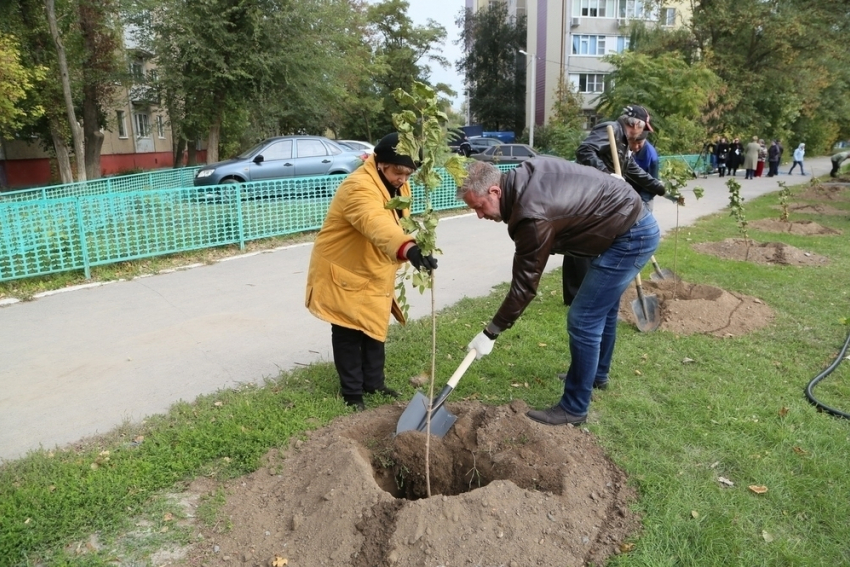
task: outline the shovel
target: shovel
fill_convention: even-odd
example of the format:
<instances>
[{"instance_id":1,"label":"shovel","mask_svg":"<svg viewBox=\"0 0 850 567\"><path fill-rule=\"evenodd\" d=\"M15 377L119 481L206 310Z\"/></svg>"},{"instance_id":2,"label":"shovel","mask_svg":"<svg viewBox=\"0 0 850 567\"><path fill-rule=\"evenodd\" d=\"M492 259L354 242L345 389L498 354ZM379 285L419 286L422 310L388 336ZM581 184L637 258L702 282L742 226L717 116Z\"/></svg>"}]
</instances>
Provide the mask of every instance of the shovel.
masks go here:
<instances>
[{"instance_id":1,"label":"shovel","mask_svg":"<svg viewBox=\"0 0 850 567\"><path fill-rule=\"evenodd\" d=\"M655 330L659 327L661 322L660 311L657 297L654 295L644 296L640 274L639 272L634 279L638 298L632 302L631 306L637 323L638 330L642 332L650 332ZM613 128L609 124L607 131L612 158L616 174L621 176L621 171ZM658 262L655 262L653 257L653 263L656 267Z\"/></svg>"},{"instance_id":2,"label":"shovel","mask_svg":"<svg viewBox=\"0 0 850 567\"><path fill-rule=\"evenodd\" d=\"M669 280L678 280L678 278L673 271L665 268L660 268L660 267L654 255L651 255L651 262L653 266L654 271L650 276L650 281Z\"/></svg>"},{"instance_id":3,"label":"shovel","mask_svg":"<svg viewBox=\"0 0 850 567\"><path fill-rule=\"evenodd\" d=\"M427 426L427 420L430 406L431 412L431 420L430 433L438 437L444 437L458 418L444 407L444 403L476 356L476 352L473 348L467 354L444 388L440 392L432 402L421 392L417 392L405 410L400 417L397 425L396 434L411 430L425 431Z\"/></svg>"}]
</instances>

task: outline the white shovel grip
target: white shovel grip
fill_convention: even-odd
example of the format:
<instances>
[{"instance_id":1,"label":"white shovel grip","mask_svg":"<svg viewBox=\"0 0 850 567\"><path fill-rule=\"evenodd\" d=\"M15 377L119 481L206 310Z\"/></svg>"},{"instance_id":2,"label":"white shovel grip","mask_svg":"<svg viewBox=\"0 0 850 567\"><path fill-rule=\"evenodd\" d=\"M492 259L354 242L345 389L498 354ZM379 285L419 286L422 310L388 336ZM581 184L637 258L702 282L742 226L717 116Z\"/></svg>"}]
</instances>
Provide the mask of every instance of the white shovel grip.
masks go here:
<instances>
[{"instance_id":1,"label":"white shovel grip","mask_svg":"<svg viewBox=\"0 0 850 567\"><path fill-rule=\"evenodd\" d=\"M463 375L475 359L477 352L475 349L471 349L448 381L447 385L454 389Z\"/></svg>"}]
</instances>

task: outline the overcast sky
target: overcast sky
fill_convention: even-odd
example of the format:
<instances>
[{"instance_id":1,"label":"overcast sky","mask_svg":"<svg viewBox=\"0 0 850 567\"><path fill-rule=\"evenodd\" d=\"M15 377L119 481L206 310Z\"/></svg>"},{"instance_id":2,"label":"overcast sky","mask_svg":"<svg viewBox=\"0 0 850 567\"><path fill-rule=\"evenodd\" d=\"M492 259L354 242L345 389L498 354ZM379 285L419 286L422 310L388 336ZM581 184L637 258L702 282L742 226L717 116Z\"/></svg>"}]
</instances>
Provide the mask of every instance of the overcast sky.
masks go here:
<instances>
[{"instance_id":1,"label":"overcast sky","mask_svg":"<svg viewBox=\"0 0 850 567\"><path fill-rule=\"evenodd\" d=\"M462 78L455 69L455 65L461 56L461 48L453 42L458 40L460 31L454 21L465 4L465 0L408 0L410 4L408 14L416 26L424 26L429 18L434 20L445 28L447 33L446 41L443 47L443 56L447 58L450 63L450 69L442 69L432 65L431 83L436 84L441 82L450 85L458 94L453 103L454 109L459 110L463 97L463 83Z\"/></svg>"}]
</instances>

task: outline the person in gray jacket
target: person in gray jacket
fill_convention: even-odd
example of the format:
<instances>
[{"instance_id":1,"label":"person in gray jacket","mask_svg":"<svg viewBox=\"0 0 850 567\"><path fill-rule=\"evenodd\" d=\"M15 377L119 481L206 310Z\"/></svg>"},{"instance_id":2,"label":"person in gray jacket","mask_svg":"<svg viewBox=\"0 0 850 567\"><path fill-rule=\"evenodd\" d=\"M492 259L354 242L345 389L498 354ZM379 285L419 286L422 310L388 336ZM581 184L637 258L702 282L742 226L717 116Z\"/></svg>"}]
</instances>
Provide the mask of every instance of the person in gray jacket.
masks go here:
<instances>
[{"instance_id":1,"label":"person in gray jacket","mask_svg":"<svg viewBox=\"0 0 850 567\"><path fill-rule=\"evenodd\" d=\"M549 425L581 424L586 420L593 387L607 384L615 344L620 296L657 249L660 238L660 229L653 215L628 183L591 167L575 164L559 158L543 157L528 160L504 175L492 164L475 161L467 166L468 176L456 193L480 218L506 223L509 235L515 243L511 286L494 318L467 346L480 358L490 353L499 334L511 327L536 295L540 279L550 254L566 254L590 259L590 267L566 316L571 359L564 383L564 393L558 403L548 409L528 411L528 418Z\"/></svg>"},{"instance_id":2,"label":"person in gray jacket","mask_svg":"<svg viewBox=\"0 0 850 567\"><path fill-rule=\"evenodd\" d=\"M832 167L830 173L831 178L837 177L839 171L841 166L842 162L850 158L850 151L845 151L834 154L831 158Z\"/></svg>"},{"instance_id":3,"label":"person in gray jacket","mask_svg":"<svg viewBox=\"0 0 850 567\"><path fill-rule=\"evenodd\" d=\"M576 163L593 167L605 173L615 173L607 129L609 125L613 128L617 152L623 178L640 194L644 201L649 201L655 196L662 196L665 192L665 184L640 167L633 158L630 146L638 143L649 132L653 132L650 114L643 106L631 105L625 107L617 120L597 124L576 150ZM563 260L562 281L564 304L570 306L589 268L589 259L565 255Z\"/></svg>"}]
</instances>

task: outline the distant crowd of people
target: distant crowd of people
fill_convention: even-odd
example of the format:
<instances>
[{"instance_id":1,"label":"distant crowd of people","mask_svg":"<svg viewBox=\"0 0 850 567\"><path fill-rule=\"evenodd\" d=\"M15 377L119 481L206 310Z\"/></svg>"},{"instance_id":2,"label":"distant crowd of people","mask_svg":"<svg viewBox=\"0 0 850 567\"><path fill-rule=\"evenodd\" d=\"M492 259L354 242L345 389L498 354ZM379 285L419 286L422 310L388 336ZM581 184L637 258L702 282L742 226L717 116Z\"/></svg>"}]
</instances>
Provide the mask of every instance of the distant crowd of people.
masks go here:
<instances>
[{"instance_id":1,"label":"distant crowd of people","mask_svg":"<svg viewBox=\"0 0 850 567\"><path fill-rule=\"evenodd\" d=\"M712 172L716 171L720 177L724 177L728 174L734 177L739 169L745 170L745 179L752 179L763 176L766 166L767 170L766 178L780 175L779 168L784 151L784 147L779 139L772 140L769 147L760 137L754 136L746 146L742 144L739 138L734 138L730 144L725 136L705 145L705 153L710 162ZM801 175L806 175L804 168L805 143L800 143L793 153L792 165L787 175L791 175L798 166Z\"/></svg>"}]
</instances>

